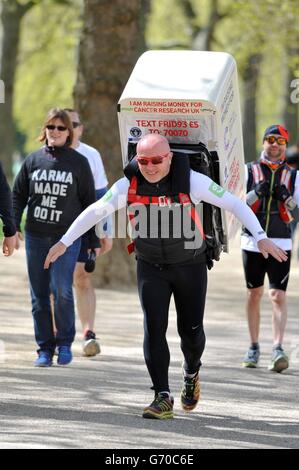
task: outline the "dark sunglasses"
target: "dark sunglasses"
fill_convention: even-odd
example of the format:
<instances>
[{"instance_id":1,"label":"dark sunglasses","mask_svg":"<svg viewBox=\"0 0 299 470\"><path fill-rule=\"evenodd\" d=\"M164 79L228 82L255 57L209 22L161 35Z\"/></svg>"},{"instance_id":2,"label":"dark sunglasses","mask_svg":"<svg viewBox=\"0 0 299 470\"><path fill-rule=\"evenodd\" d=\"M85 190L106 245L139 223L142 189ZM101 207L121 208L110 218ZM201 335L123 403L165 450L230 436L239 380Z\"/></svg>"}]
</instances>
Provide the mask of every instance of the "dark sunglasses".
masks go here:
<instances>
[{"instance_id":1,"label":"dark sunglasses","mask_svg":"<svg viewBox=\"0 0 299 470\"><path fill-rule=\"evenodd\" d=\"M48 125L47 124L46 129L51 130L53 130L57 129L57 130L62 132L67 130L67 127L59 125L58 126L52 125Z\"/></svg>"},{"instance_id":2,"label":"dark sunglasses","mask_svg":"<svg viewBox=\"0 0 299 470\"><path fill-rule=\"evenodd\" d=\"M274 144L272 143L277 142L278 145L285 145L287 144L287 140L286 139L282 137L268 136L269 137L265 137L265 140L270 144Z\"/></svg>"},{"instance_id":3,"label":"dark sunglasses","mask_svg":"<svg viewBox=\"0 0 299 470\"><path fill-rule=\"evenodd\" d=\"M72 125L74 129L82 125L81 124L80 122L79 122L72 122Z\"/></svg>"},{"instance_id":4,"label":"dark sunglasses","mask_svg":"<svg viewBox=\"0 0 299 470\"><path fill-rule=\"evenodd\" d=\"M151 162L154 166L155 165L161 164L164 158L170 154L168 152L167 154L162 156L146 157L138 157L137 155L137 161L140 165L144 166L149 165L147 164Z\"/></svg>"}]
</instances>

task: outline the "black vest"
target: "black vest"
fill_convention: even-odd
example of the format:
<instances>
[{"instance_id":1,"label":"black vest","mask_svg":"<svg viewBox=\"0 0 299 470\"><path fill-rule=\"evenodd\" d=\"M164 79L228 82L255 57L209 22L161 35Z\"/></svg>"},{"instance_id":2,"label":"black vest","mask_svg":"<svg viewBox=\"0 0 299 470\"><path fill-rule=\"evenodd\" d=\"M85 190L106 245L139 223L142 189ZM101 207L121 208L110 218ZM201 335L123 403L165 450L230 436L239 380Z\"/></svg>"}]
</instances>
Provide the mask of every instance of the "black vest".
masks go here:
<instances>
[{"instance_id":1,"label":"black vest","mask_svg":"<svg viewBox=\"0 0 299 470\"><path fill-rule=\"evenodd\" d=\"M262 227L269 238L291 238L291 234L290 225L283 221L280 216L278 202L272 195L267 197L263 197L260 205L256 213L256 215ZM286 164L282 164L275 172L265 164L260 165L264 176L264 180L269 182L271 189L277 184L280 185L281 176L283 171L286 167ZM256 184L253 177L251 163L247 163L248 173L247 192L249 192L255 188ZM290 169L291 175L291 184L290 191L293 195L296 175L296 171ZM243 231L251 235L247 228Z\"/></svg>"},{"instance_id":2,"label":"black vest","mask_svg":"<svg viewBox=\"0 0 299 470\"><path fill-rule=\"evenodd\" d=\"M188 213L188 209L179 203L178 193L190 194L190 167L188 158L173 156L170 173L157 183L149 183L142 175L135 160L131 161L124 170L125 175L131 181L134 175L138 180L137 194L141 196L159 197L163 196L170 197L172 201L171 205L160 206L151 204L142 205L141 209L128 205L128 212L134 215L134 223L138 222L133 231L132 237L134 241L136 257L152 264L162 265L189 264L201 262L206 262L206 244ZM202 220L200 212L202 208L200 204L193 205Z\"/></svg>"}]
</instances>

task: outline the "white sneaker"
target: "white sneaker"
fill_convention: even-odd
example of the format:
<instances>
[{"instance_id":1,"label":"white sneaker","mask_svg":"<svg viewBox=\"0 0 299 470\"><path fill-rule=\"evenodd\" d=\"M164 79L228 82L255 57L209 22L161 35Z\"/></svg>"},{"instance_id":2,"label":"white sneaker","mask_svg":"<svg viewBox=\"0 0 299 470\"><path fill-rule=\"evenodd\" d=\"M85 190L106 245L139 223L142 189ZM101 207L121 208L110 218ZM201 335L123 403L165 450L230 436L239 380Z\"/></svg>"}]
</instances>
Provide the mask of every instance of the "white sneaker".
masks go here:
<instances>
[{"instance_id":1,"label":"white sneaker","mask_svg":"<svg viewBox=\"0 0 299 470\"><path fill-rule=\"evenodd\" d=\"M283 350L281 349L274 349L272 354L271 361L270 366L269 364L268 370L280 373L281 372L289 367L289 361L287 356Z\"/></svg>"},{"instance_id":2,"label":"white sneaker","mask_svg":"<svg viewBox=\"0 0 299 470\"><path fill-rule=\"evenodd\" d=\"M95 356L101 352L100 345L98 341L97 342L95 333L89 330L90 331L87 331L84 337L83 351L83 355L89 357Z\"/></svg>"}]
</instances>

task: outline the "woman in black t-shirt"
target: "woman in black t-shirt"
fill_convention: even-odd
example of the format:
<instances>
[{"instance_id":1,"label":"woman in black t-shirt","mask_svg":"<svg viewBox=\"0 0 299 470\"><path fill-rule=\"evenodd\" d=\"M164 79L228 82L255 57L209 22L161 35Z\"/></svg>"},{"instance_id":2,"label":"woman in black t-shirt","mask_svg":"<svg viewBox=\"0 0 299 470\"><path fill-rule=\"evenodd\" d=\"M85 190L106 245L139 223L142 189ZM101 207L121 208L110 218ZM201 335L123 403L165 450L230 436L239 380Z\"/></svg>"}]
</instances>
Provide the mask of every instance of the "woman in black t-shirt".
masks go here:
<instances>
[{"instance_id":1,"label":"woman in black t-shirt","mask_svg":"<svg viewBox=\"0 0 299 470\"><path fill-rule=\"evenodd\" d=\"M45 271L43 266L48 250L61 236L83 210L96 200L93 177L87 160L70 147L73 132L71 120L66 112L58 108L50 110L42 129L39 140L46 143L43 147L26 158L16 179L13 191L13 203L17 228L20 235L20 225L24 209L27 205L27 213L25 229L25 244L36 342L39 347L35 367L48 367L52 365L52 359L56 346L58 346L58 365L68 365L72 359L71 347L75 336L75 323L74 302L72 288L73 275L81 243L80 239L73 244L57 264L49 271ZM54 297L55 334L50 303L50 292ZM90 248L99 244L93 230L90 233Z\"/></svg>"}]
</instances>

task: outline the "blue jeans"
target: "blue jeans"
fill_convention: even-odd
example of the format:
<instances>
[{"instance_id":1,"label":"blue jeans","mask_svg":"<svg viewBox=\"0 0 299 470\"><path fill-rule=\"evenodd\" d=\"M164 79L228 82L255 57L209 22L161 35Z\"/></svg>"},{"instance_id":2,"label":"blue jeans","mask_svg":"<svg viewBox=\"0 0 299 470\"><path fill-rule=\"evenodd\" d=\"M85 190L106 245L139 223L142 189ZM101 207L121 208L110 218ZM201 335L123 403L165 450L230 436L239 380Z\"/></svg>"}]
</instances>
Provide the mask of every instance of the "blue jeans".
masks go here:
<instances>
[{"instance_id":1,"label":"blue jeans","mask_svg":"<svg viewBox=\"0 0 299 470\"><path fill-rule=\"evenodd\" d=\"M57 237L40 237L26 231L25 242L28 274L29 278L32 306L32 311L34 324L35 338L40 350L48 350L54 354L55 347L65 345L70 347L75 337L75 316L73 292L72 288L73 278L73 274L80 249L81 239L73 243L61 257L46 270L43 267L46 256L51 246L58 241ZM51 312L50 297L51 292L54 297L54 312L55 324L57 332L55 337Z\"/></svg>"}]
</instances>

